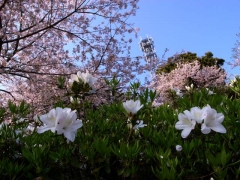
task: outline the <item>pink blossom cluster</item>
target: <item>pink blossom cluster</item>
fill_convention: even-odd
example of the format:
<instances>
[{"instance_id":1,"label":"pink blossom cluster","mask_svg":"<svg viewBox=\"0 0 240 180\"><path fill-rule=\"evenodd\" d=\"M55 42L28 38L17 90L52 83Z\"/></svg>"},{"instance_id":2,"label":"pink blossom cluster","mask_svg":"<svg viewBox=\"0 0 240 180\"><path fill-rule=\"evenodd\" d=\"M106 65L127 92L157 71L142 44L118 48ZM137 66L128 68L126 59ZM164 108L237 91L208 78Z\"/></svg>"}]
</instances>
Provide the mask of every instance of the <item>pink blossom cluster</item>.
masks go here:
<instances>
[{"instance_id":1,"label":"pink blossom cluster","mask_svg":"<svg viewBox=\"0 0 240 180\"><path fill-rule=\"evenodd\" d=\"M236 43L235 42L235 47L233 49L233 56L232 56L234 60L234 62L230 62L229 64L234 67L239 66L240 66L240 42L238 39ZM240 38L240 33L237 34L238 38Z\"/></svg>"},{"instance_id":2,"label":"pink blossom cluster","mask_svg":"<svg viewBox=\"0 0 240 180\"><path fill-rule=\"evenodd\" d=\"M19 1L21 0L11 1L5 0L0 3L0 22L1 26L0 31L0 94L2 102L6 102L9 99L19 101L23 99L27 102L33 104L35 109L43 109L52 105L55 100L62 96L63 92L57 90L56 82L57 76L63 76L68 79L70 75L79 71L84 72L88 69L90 73L99 76L99 88L103 90L104 82L103 78L109 78L114 76L121 79L121 84L126 84L138 74L150 69L150 64L141 64L141 57L130 57L130 44L132 41L132 37L126 34L136 34L140 30L131 23L127 21L130 16L136 15L138 0L105 0L87 1L65 0L54 1L50 0L39 1L37 0Z\"/></svg>"},{"instance_id":3,"label":"pink blossom cluster","mask_svg":"<svg viewBox=\"0 0 240 180\"><path fill-rule=\"evenodd\" d=\"M185 86L189 86L191 84L188 84L188 79L191 79L195 84L196 88L204 87L208 88L209 87L213 87L220 86L225 84L226 74L224 70L215 66L201 68L201 64L197 61L193 61L195 62L182 64L180 63L177 64L177 68L173 70L169 73L161 74L156 75L153 79L152 84L151 82L150 87L156 90L160 95L161 100L163 101L167 100L169 90L176 88L182 92L186 91L186 90Z\"/></svg>"}]
</instances>

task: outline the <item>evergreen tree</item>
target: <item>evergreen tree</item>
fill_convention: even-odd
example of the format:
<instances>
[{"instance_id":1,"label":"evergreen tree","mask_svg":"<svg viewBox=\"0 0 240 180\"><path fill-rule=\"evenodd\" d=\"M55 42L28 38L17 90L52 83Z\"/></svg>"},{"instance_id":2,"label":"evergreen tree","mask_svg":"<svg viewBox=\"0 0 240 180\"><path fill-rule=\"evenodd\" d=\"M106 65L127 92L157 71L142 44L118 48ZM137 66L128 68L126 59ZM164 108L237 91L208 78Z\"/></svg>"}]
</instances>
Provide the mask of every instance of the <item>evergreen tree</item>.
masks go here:
<instances>
[{"instance_id":1,"label":"evergreen tree","mask_svg":"<svg viewBox=\"0 0 240 180\"><path fill-rule=\"evenodd\" d=\"M214 57L212 52L206 52L204 56L198 58L196 53L189 52L185 53L184 53L172 56L168 58L167 62L163 64L157 69L156 74L166 73L170 73L173 70L177 68L177 63L185 64L186 63L191 63L196 60L200 63L201 67L201 68L209 66L209 67L214 66L221 67L224 63L225 61L226 60Z\"/></svg>"}]
</instances>

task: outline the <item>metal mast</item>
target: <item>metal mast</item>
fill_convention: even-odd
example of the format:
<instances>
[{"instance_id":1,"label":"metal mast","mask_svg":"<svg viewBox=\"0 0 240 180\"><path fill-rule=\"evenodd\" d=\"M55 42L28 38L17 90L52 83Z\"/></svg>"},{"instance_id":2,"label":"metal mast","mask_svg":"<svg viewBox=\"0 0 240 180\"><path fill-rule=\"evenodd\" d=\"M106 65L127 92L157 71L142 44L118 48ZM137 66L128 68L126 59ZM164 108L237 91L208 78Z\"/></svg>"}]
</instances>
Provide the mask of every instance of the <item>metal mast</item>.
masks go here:
<instances>
[{"instance_id":1,"label":"metal mast","mask_svg":"<svg viewBox=\"0 0 240 180\"><path fill-rule=\"evenodd\" d=\"M143 50L145 60L149 63L151 62L151 59L153 59L157 58L156 52L154 48L154 42L152 38L153 37L148 37L147 35L147 38L143 39L140 36L140 40L139 45L142 52Z\"/></svg>"}]
</instances>

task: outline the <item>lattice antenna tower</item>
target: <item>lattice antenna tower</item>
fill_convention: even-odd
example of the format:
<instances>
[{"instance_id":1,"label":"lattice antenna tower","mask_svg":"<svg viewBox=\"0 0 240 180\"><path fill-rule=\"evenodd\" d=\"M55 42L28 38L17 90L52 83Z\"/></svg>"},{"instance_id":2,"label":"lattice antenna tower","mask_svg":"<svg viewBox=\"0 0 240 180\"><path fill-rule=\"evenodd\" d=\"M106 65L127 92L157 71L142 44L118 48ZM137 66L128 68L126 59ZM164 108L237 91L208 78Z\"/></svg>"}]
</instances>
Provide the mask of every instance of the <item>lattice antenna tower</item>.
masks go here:
<instances>
[{"instance_id":1,"label":"lattice antenna tower","mask_svg":"<svg viewBox=\"0 0 240 180\"><path fill-rule=\"evenodd\" d=\"M150 60L157 58L156 52L154 48L154 42L152 37L148 37L147 35L147 38L143 39L140 36L140 40L139 45L142 52L143 50L145 60L149 63L152 61Z\"/></svg>"}]
</instances>

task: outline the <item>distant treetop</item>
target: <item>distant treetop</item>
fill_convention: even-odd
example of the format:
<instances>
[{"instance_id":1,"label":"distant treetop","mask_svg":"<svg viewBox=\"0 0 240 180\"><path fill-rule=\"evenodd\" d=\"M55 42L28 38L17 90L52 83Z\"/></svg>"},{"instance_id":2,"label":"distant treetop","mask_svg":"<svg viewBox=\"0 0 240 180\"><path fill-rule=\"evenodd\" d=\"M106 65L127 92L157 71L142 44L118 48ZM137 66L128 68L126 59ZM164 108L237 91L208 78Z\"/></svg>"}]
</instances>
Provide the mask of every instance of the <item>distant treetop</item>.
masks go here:
<instances>
[{"instance_id":1,"label":"distant treetop","mask_svg":"<svg viewBox=\"0 0 240 180\"><path fill-rule=\"evenodd\" d=\"M198 58L196 53L188 52L187 52L185 53L179 54L169 57L166 63L160 65L156 72L156 74L165 73L169 73L177 67L177 63L181 63L185 64L186 63L190 63L196 60L198 60L201 65L201 69L202 67L211 66L215 66L220 67L224 64L225 60L223 59L218 58L214 57L212 52L206 52L204 56Z\"/></svg>"}]
</instances>

